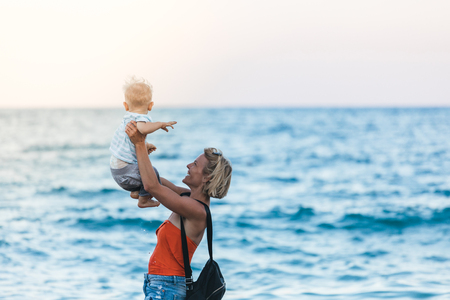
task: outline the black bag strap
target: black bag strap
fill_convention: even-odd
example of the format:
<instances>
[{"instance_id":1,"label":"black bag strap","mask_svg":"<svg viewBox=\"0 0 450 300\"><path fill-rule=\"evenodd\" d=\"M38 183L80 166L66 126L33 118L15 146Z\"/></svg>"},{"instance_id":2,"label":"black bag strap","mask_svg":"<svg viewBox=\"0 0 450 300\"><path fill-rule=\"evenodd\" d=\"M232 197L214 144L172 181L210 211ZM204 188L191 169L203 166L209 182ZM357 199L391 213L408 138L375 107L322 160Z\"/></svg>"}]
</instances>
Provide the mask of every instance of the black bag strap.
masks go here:
<instances>
[{"instance_id":1,"label":"black bag strap","mask_svg":"<svg viewBox=\"0 0 450 300\"><path fill-rule=\"evenodd\" d=\"M181 239L182 243L183 257L185 273L186 286L186 290L189 291L193 289L193 285L192 270L190 266L188 249L186 235L182 216L180 216L181 232ZM198 200L197 201L204 205L207 216L207 232L208 248L210 259L213 260L212 243L213 234L212 221L210 210L208 206L204 203Z\"/></svg>"}]
</instances>

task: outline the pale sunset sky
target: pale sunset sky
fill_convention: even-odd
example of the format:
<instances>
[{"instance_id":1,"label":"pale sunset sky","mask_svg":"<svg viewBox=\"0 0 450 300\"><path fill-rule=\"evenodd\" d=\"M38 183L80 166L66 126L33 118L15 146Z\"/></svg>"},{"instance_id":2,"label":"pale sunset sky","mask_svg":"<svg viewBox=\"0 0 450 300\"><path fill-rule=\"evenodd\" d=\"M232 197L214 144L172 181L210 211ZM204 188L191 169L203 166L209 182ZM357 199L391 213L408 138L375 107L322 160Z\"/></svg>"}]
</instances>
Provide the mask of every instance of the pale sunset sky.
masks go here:
<instances>
[{"instance_id":1,"label":"pale sunset sky","mask_svg":"<svg viewBox=\"0 0 450 300\"><path fill-rule=\"evenodd\" d=\"M357 0L304 1L300 0L155 1L83 0L71 1L49 0L0 0L0 108L42 108L121 107L123 99L122 86L127 76L134 75L148 79L154 87L155 107L366 107L450 106L450 1L380 0L373 1Z\"/></svg>"}]
</instances>

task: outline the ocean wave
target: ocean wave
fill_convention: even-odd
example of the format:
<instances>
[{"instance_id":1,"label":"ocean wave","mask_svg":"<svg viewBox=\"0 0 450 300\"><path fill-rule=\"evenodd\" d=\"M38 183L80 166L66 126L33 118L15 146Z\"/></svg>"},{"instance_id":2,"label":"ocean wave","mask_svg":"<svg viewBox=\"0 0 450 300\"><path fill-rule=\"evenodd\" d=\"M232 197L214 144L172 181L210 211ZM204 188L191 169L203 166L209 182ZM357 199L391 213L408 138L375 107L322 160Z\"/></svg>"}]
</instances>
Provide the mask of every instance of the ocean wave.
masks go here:
<instances>
[{"instance_id":1,"label":"ocean wave","mask_svg":"<svg viewBox=\"0 0 450 300\"><path fill-rule=\"evenodd\" d=\"M450 190L442 190L438 189L433 192L436 194L441 195L446 197L450 197Z\"/></svg>"},{"instance_id":2,"label":"ocean wave","mask_svg":"<svg viewBox=\"0 0 450 300\"><path fill-rule=\"evenodd\" d=\"M371 158L367 156L355 156L348 154L335 154L328 156L320 155L315 152L311 152L306 158L306 159L320 161L324 164L338 163L341 162L347 163L366 164L371 164L372 162Z\"/></svg>"},{"instance_id":3,"label":"ocean wave","mask_svg":"<svg viewBox=\"0 0 450 300\"><path fill-rule=\"evenodd\" d=\"M315 215L314 211L315 210L311 208L307 208L300 206L297 212L292 215L290 219L293 220L308 220L313 216Z\"/></svg>"},{"instance_id":4,"label":"ocean wave","mask_svg":"<svg viewBox=\"0 0 450 300\"><path fill-rule=\"evenodd\" d=\"M321 223L316 226L323 229L333 229L337 228L333 225L328 223Z\"/></svg>"},{"instance_id":5,"label":"ocean wave","mask_svg":"<svg viewBox=\"0 0 450 300\"><path fill-rule=\"evenodd\" d=\"M269 181L273 181L285 183L297 183L301 181L298 178L294 177L270 177L266 179Z\"/></svg>"},{"instance_id":6,"label":"ocean wave","mask_svg":"<svg viewBox=\"0 0 450 300\"><path fill-rule=\"evenodd\" d=\"M40 250L28 247L24 249L20 249L18 252L25 254L30 257L39 257L39 259L43 259L52 256L48 253Z\"/></svg>"},{"instance_id":7,"label":"ocean wave","mask_svg":"<svg viewBox=\"0 0 450 300\"><path fill-rule=\"evenodd\" d=\"M155 159L162 160L176 160L180 158L180 156L179 154L175 154L164 153L160 154L156 154L154 155Z\"/></svg>"},{"instance_id":8,"label":"ocean wave","mask_svg":"<svg viewBox=\"0 0 450 300\"><path fill-rule=\"evenodd\" d=\"M450 259L450 258L443 257L439 256L433 256L429 257L425 257L426 260L428 260L440 263L449 261Z\"/></svg>"},{"instance_id":9,"label":"ocean wave","mask_svg":"<svg viewBox=\"0 0 450 300\"><path fill-rule=\"evenodd\" d=\"M443 295L445 294L428 293L413 291L372 291L374 292L370 292L354 294L354 296L358 296L362 297L358 299L370 299L380 298L403 299L422 299L435 297L439 295Z\"/></svg>"},{"instance_id":10,"label":"ocean wave","mask_svg":"<svg viewBox=\"0 0 450 300\"><path fill-rule=\"evenodd\" d=\"M115 230L119 227L125 229L137 228L150 231L154 231L161 225L163 221L157 220L152 220L150 221L139 218L126 218L122 219L109 216L102 219L82 218L76 219L73 225L77 227L82 227L89 230L96 231L101 231L111 229ZM70 219L66 219L61 221L64 222L70 221Z\"/></svg>"},{"instance_id":11,"label":"ocean wave","mask_svg":"<svg viewBox=\"0 0 450 300\"><path fill-rule=\"evenodd\" d=\"M275 206L269 211L259 216L258 217L258 218L267 219L272 219L285 218L289 219L293 221L305 220L309 220L311 217L315 215L314 209L306 207L300 206L299 206L296 212L292 213L286 212L279 206Z\"/></svg>"},{"instance_id":12,"label":"ocean wave","mask_svg":"<svg viewBox=\"0 0 450 300\"><path fill-rule=\"evenodd\" d=\"M316 195L329 198L336 199L358 199L362 197L369 198L377 199L384 198L397 198L403 196L414 196L421 195L440 196L448 198L450 197L450 190L444 189L426 189L403 191L396 189L374 190L369 189L365 191L361 192L355 192L350 189L342 189L334 191L324 192L319 190ZM315 187L319 188L325 185L326 182L318 180L314 180Z\"/></svg>"},{"instance_id":13,"label":"ocean wave","mask_svg":"<svg viewBox=\"0 0 450 300\"><path fill-rule=\"evenodd\" d=\"M258 247L253 250L254 252L259 253L263 253L267 254L268 253L287 254L299 253L299 251L298 249L294 247L282 246L275 247L271 246L266 246L262 247Z\"/></svg>"},{"instance_id":14,"label":"ocean wave","mask_svg":"<svg viewBox=\"0 0 450 300\"><path fill-rule=\"evenodd\" d=\"M89 191L72 191L68 193L70 197L75 198L88 199L96 197L100 197L109 196L113 194L122 194L123 192L122 190L114 189L102 188L104 189Z\"/></svg>"},{"instance_id":15,"label":"ocean wave","mask_svg":"<svg viewBox=\"0 0 450 300\"><path fill-rule=\"evenodd\" d=\"M7 264L11 263L13 260L9 257L2 253L0 253L0 262L4 267Z\"/></svg>"},{"instance_id":16,"label":"ocean wave","mask_svg":"<svg viewBox=\"0 0 450 300\"><path fill-rule=\"evenodd\" d=\"M281 264L291 266L300 266L304 268L310 268L314 267L315 264L310 262L299 259L295 259L287 261L281 263Z\"/></svg>"},{"instance_id":17,"label":"ocean wave","mask_svg":"<svg viewBox=\"0 0 450 300\"><path fill-rule=\"evenodd\" d=\"M255 225L248 222L240 221L238 221L235 223L236 227L241 228L257 229L261 227L256 225Z\"/></svg>"},{"instance_id":18,"label":"ocean wave","mask_svg":"<svg viewBox=\"0 0 450 300\"><path fill-rule=\"evenodd\" d=\"M402 195L402 192L398 190L370 190L363 192L355 192L351 190L346 190L344 189L342 190L326 192L317 192L317 196L327 197L333 199L346 199L344 200L350 199L371 198L375 199L384 198L393 198L391 197L397 198Z\"/></svg>"},{"instance_id":19,"label":"ocean wave","mask_svg":"<svg viewBox=\"0 0 450 300\"><path fill-rule=\"evenodd\" d=\"M0 240L0 248L3 247L8 247L11 245L9 243L3 240Z\"/></svg>"},{"instance_id":20,"label":"ocean wave","mask_svg":"<svg viewBox=\"0 0 450 300\"><path fill-rule=\"evenodd\" d=\"M270 135L279 134L284 132L291 133L291 134L294 133L294 128L292 125L285 123L281 123L271 127L267 130L266 134ZM258 133L261 134L261 133L262 132Z\"/></svg>"},{"instance_id":21,"label":"ocean wave","mask_svg":"<svg viewBox=\"0 0 450 300\"><path fill-rule=\"evenodd\" d=\"M260 229L272 228L270 220L284 219L287 222L285 228L290 230L294 229L297 234L304 234L309 232L308 226L314 226L321 229L328 230L360 230L372 232L393 231L400 231L404 229L416 226L427 226L450 225L450 207L439 209L422 208L418 207L414 208L408 207L398 211L383 210L381 213L373 215L361 213L348 213L332 221L325 222L322 218L326 214L309 207L299 206L295 212L278 206L276 206L271 209L263 213L249 212L241 216L233 222L227 222L227 226L235 226L239 228ZM292 223L305 225L307 229L296 226L292 227ZM262 220L270 221L261 223Z\"/></svg>"},{"instance_id":22,"label":"ocean wave","mask_svg":"<svg viewBox=\"0 0 450 300\"><path fill-rule=\"evenodd\" d=\"M361 281L369 279L365 276L346 275L344 275L337 278L338 281Z\"/></svg>"},{"instance_id":23,"label":"ocean wave","mask_svg":"<svg viewBox=\"0 0 450 300\"><path fill-rule=\"evenodd\" d=\"M61 151L82 150L89 150L108 149L110 145L102 144L91 144L81 145L65 144L63 145L43 145L31 146L23 150L24 153L37 152L44 152Z\"/></svg>"},{"instance_id":24,"label":"ocean wave","mask_svg":"<svg viewBox=\"0 0 450 300\"><path fill-rule=\"evenodd\" d=\"M58 196L65 195L74 198L82 198L86 199L105 196L109 196L113 194L122 194L123 192L122 190L116 189L103 188L98 190L74 190L63 186L61 187L56 187L46 191L40 191L36 194L43 195L49 195L49 196L53 195Z\"/></svg>"},{"instance_id":25,"label":"ocean wave","mask_svg":"<svg viewBox=\"0 0 450 300\"><path fill-rule=\"evenodd\" d=\"M442 295L447 295L450 293L429 293L413 291L373 291L369 292L348 294L334 294L316 293L310 292L302 293L302 295L309 296L313 296L319 299L332 299L330 298L339 299L386 299L384 298L393 299L420 299L431 298Z\"/></svg>"},{"instance_id":26,"label":"ocean wave","mask_svg":"<svg viewBox=\"0 0 450 300\"><path fill-rule=\"evenodd\" d=\"M376 250L378 251L369 251L365 252L360 255L361 256L372 258L383 256L389 254L389 252L381 250Z\"/></svg>"},{"instance_id":27,"label":"ocean wave","mask_svg":"<svg viewBox=\"0 0 450 300\"><path fill-rule=\"evenodd\" d=\"M399 230L414 226L425 225L429 225L450 224L450 206L441 210L419 209L408 208L403 211L397 212L384 211L385 216L373 216L355 213L347 214L332 227L349 230L368 229L372 231L381 231L394 229Z\"/></svg>"}]
</instances>

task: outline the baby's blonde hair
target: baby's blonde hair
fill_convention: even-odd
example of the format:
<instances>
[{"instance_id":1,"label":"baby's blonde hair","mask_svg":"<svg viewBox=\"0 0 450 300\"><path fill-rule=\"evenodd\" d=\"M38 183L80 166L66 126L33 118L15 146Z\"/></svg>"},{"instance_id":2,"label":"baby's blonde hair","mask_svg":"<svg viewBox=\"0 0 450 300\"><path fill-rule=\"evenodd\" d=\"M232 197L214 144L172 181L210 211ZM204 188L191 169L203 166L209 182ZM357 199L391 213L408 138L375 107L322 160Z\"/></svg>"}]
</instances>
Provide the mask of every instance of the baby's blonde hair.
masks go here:
<instances>
[{"instance_id":1,"label":"baby's blonde hair","mask_svg":"<svg viewBox=\"0 0 450 300\"><path fill-rule=\"evenodd\" d=\"M133 76L126 81L123 87L126 102L131 106L144 106L149 105L152 100L153 88L149 82L143 78L137 78Z\"/></svg>"},{"instance_id":2,"label":"baby's blonde hair","mask_svg":"<svg viewBox=\"0 0 450 300\"><path fill-rule=\"evenodd\" d=\"M231 182L232 168L231 163L228 159L224 157L222 151L218 149L214 148L204 148L204 154L208 162L208 163L203 170L204 175L209 176L209 181L204 184L203 189L203 193L211 197L220 199L226 196Z\"/></svg>"}]
</instances>

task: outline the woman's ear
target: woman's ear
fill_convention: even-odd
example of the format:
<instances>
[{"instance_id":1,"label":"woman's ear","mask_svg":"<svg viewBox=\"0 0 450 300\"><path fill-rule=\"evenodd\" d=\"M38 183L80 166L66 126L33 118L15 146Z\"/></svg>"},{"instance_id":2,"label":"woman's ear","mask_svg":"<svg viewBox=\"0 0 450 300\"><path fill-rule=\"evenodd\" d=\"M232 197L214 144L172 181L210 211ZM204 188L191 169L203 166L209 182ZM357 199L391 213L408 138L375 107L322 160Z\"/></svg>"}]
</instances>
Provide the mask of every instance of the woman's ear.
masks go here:
<instances>
[{"instance_id":1,"label":"woman's ear","mask_svg":"<svg viewBox=\"0 0 450 300\"><path fill-rule=\"evenodd\" d=\"M204 175L202 180L202 184L203 182L204 184L208 182L211 178L211 176L210 175L206 176L208 175Z\"/></svg>"}]
</instances>

